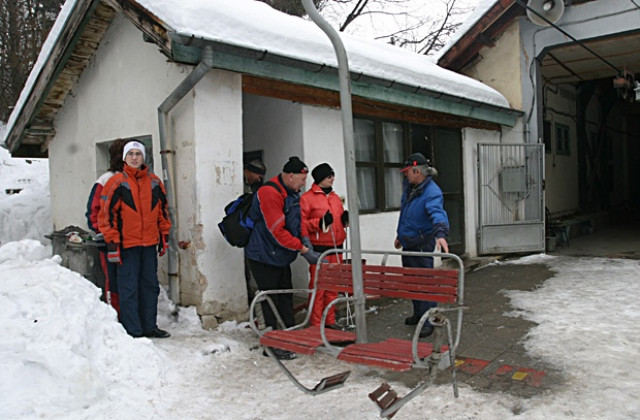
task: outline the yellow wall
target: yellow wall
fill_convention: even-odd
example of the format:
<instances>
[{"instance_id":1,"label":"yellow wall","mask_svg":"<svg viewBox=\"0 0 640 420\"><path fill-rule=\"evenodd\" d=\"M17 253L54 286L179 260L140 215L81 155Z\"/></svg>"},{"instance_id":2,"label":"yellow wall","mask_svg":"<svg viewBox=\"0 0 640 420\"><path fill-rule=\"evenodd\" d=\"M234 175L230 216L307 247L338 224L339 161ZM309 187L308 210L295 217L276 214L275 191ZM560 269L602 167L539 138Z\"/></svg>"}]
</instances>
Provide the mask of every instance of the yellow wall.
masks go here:
<instances>
[{"instance_id":1,"label":"yellow wall","mask_svg":"<svg viewBox=\"0 0 640 420\"><path fill-rule=\"evenodd\" d=\"M480 59L475 61L471 66L463 69L463 73L492 87L504 95L509 102L512 108L518 109L522 109L522 96L521 87L522 71L520 65L520 58L521 54L519 28L519 23L515 22L497 39L494 47L485 47L480 50Z\"/></svg>"}]
</instances>

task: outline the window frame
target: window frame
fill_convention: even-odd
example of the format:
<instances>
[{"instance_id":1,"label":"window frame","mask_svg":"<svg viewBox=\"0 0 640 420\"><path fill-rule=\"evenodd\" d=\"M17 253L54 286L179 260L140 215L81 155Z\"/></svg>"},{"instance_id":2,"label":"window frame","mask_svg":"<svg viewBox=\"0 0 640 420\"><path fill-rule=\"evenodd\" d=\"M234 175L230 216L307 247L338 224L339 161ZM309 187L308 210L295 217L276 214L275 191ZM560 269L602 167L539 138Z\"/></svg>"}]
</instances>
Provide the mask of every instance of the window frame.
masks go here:
<instances>
[{"instance_id":1,"label":"window frame","mask_svg":"<svg viewBox=\"0 0 640 420\"><path fill-rule=\"evenodd\" d=\"M408 155L411 148L410 141L410 123L405 121L361 115L358 115L353 118L359 120L364 120L372 122L374 127L374 161L368 161L357 160L356 155L356 171L360 168L374 168L375 178L374 184L376 191L374 208L368 209L360 209L360 213L367 214L396 211L400 210L400 205L392 207L387 207L386 202L385 179L385 171L391 168L401 170L404 159ZM402 128L401 149L402 148L400 162L389 162L385 161L384 136L384 125L389 123L398 125ZM354 124L354 130L357 125Z\"/></svg>"}]
</instances>

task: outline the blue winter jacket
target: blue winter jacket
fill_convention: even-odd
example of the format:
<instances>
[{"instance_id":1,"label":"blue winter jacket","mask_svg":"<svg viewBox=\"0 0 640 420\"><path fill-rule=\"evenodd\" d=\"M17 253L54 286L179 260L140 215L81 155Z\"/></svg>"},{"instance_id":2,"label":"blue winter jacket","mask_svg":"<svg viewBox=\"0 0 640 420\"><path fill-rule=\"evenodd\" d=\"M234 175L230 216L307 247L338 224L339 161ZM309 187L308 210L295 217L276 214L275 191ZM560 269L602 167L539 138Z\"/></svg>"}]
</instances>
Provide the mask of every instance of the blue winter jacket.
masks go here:
<instances>
[{"instance_id":1,"label":"blue winter jacket","mask_svg":"<svg viewBox=\"0 0 640 420\"><path fill-rule=\"evenodd\" d=\"M302 246L300 239L301 233L301 214L299 202L299 194L285 186L280 176L276 176L264 185L254 194L252 205L248 215L255 223L249 241L245 249L246 258L279 267L285 267L295 260ZM278 189L274 187L270 183L278 185Z\"/></svg>"},{"instance_id":2,"label":"blue winter jacket","mask_svg":"<svg viewBox=\"0 0 640 420\"><path fill-rule=\"evenodd\" d=\"M414 248L420 245L425 245L436 238L445 238L449 232L449 223L447 215L443 208L443 196L441 188L429 177L415 188L405 179L403 183L403 192L401 200L401 207L397 230L397 236L404 249Z\"/></svg>"}]
</instances>

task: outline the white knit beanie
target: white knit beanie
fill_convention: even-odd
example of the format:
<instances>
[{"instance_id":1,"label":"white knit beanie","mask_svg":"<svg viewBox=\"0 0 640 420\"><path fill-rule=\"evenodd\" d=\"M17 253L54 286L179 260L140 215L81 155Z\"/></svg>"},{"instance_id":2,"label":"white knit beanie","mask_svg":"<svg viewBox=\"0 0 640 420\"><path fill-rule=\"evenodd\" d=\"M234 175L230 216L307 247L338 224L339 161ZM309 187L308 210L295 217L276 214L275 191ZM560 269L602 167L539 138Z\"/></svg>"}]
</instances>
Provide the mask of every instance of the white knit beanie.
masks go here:
<instances>
[{"instance_id":1,"label":"white knit beanie","mask_svg":"<svg viewBox=\"0 0 640 420\"><path fill-rule=\"evenodd\" d=\"M141 151L143 156L143 160L147 161L146 160L146 157L145 146L141 143L137 141L130 141L124 146L123 151L123 161L124 161L127 154L131 149L137 149Z\"/></svg>"}]
</instances>

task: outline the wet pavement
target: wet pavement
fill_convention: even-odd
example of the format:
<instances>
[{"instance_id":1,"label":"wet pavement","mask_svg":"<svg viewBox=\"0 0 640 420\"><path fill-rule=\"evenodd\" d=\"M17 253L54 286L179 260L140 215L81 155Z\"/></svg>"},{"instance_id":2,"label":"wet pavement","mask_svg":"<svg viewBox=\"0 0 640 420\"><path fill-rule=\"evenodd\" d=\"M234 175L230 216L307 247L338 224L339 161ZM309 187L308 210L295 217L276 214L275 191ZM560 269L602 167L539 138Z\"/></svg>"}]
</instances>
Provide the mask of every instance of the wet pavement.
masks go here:
<instances>
[{"instance_id":1,"label":"wet pavement","mask_svg":"<svg viewBox=\"0 0 640 420\"><path fill-rule=\"evenodd\" d=\"M518 256L507 256L483 257L465 262L468 266L465 276L465 303L468 307L464 314L461 342L456 357L456 372L459 383L467 384L479 392L504 392L523 397L529 397L547 392L563 385L564 379L563 373L557 370L546 361L528 355L523 344L528 331L536 324L521 318L506 315L513 310L502 290L535 290L554 274L543 264L490 264L496 260L522 257ZM570 246L558 247L548 254L570 257L589 257L640 258L640 223L625 223L617 226L597 227L593 233L572 237ZM411 315L412 309L410 301L394 299L381 299L368 302L367 329L369 342L391 337L411 340L414 327L404 326L404 318ZM423 370L414 370L408 373L382 372L371 372L382 379L399 381L409 386L415 386L424 374ZM438 376L437 383L450 383L451 372L443 371Z\"/></svg>"}]
</instances>

